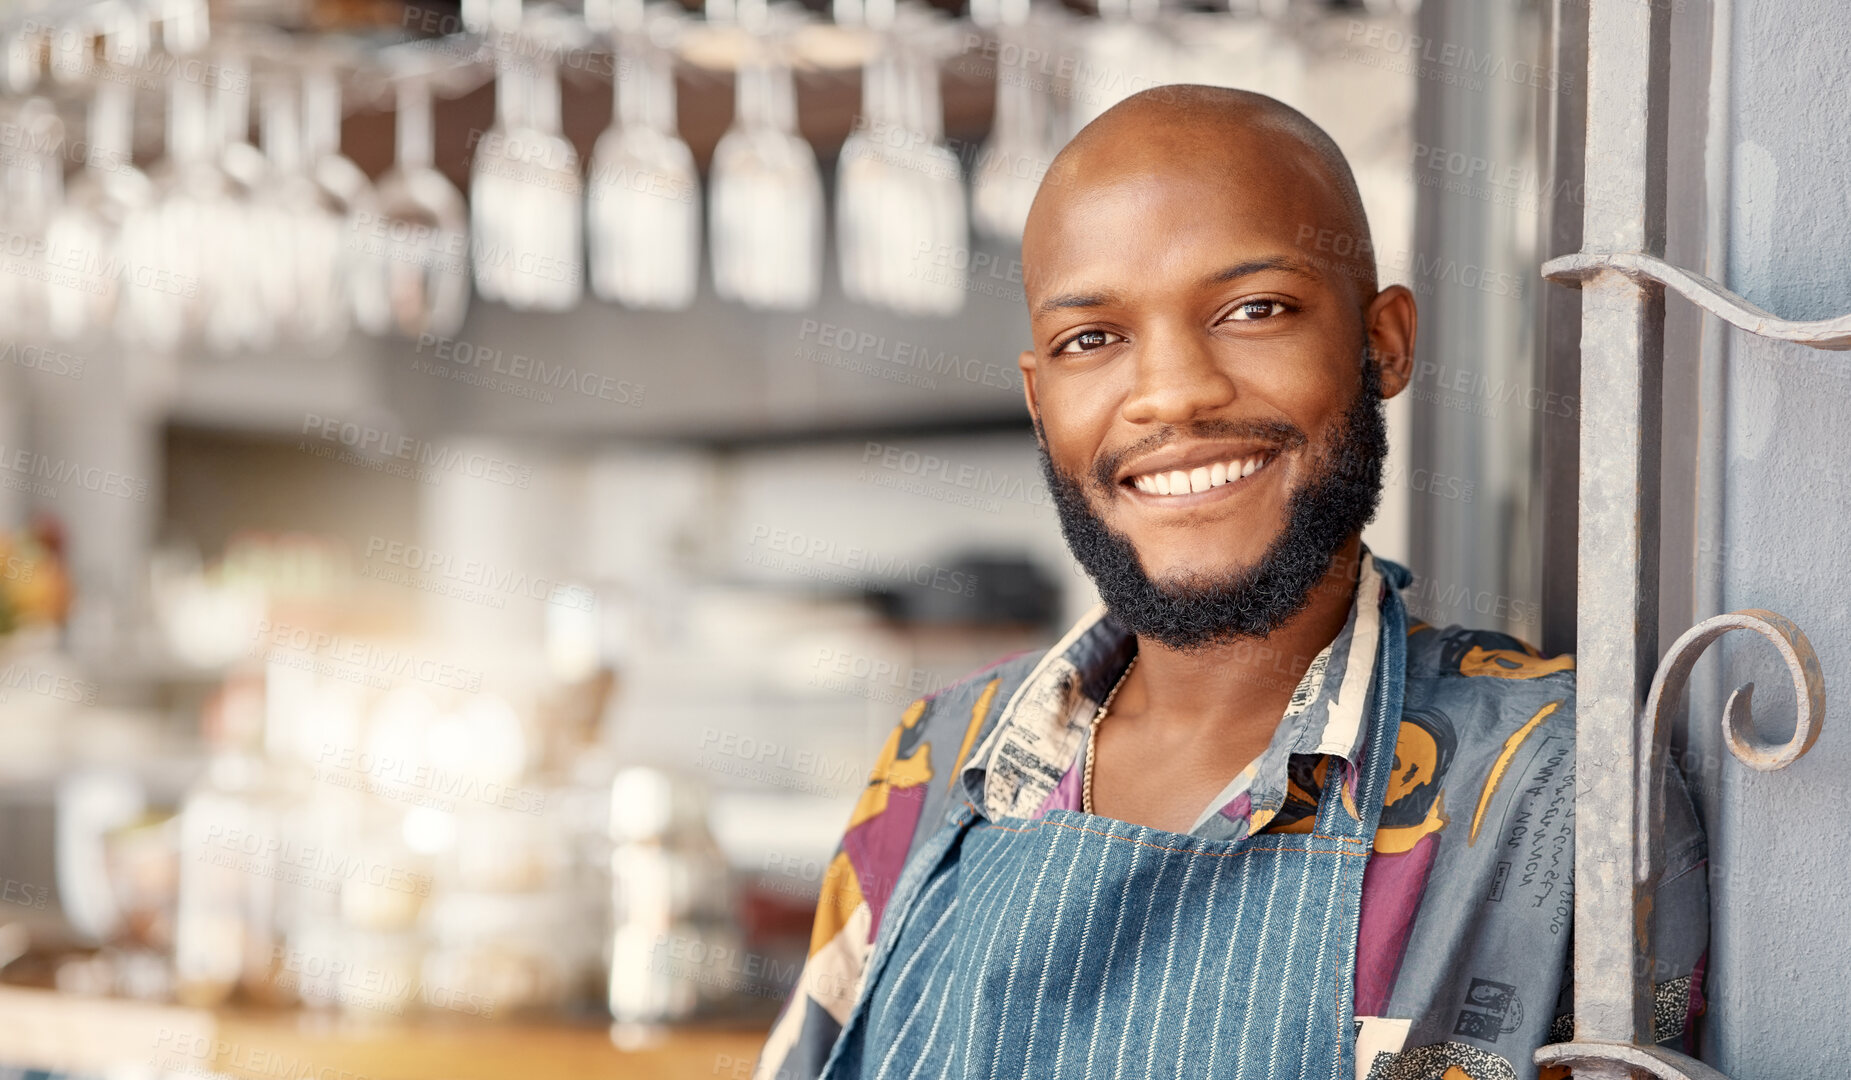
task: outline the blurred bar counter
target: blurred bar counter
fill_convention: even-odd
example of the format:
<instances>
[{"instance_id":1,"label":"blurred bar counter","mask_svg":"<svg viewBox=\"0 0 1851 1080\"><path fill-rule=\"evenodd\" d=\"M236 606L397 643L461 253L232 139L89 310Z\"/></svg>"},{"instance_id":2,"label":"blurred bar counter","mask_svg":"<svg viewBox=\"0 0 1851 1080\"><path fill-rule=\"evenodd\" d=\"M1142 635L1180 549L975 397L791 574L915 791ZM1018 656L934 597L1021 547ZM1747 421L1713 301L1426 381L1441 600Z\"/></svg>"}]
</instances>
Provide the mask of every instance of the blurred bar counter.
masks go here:
<instances>
[{"instance_id":1,"label":"blurred bar counter","mask_svg":"<svg viewBox=\"0 0 1851 1080\"><path fill-rule=\"evenodd\" d=\"M766 1032L738 1025L679 1025L634 1046L617 1047L607 1025L554 1023L364 1022L301 1010L199 1009L0 987L0 1075L154 1080L165 1077L240 1078L251 1080L583 1080L665 1080L695 1077L748 1078Z\"/></svg>"}]
</instances>

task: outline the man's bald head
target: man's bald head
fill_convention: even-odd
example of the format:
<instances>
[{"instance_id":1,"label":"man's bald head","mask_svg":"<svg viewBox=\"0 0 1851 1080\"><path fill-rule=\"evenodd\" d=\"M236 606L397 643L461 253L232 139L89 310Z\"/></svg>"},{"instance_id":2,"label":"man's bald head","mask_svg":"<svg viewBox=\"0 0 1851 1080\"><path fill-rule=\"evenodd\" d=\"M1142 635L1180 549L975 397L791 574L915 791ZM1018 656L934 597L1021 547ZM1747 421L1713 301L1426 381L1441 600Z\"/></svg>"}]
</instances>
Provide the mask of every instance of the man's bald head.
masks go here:
<instances>
[{"instance_id":1,"label":"man's bald head","mask_svg":"<svg viewBox=\"0 0 1851 1080\"><path fill-rule=\"evenodd\" d=\"M1154 87L1125 99L1088 124L1056 156L1032 206L1024 239L1024 264L1030 275L1042 270L1036 257L1052 220L1072 210L1084 211L1088 197L1100 187L1139 176L1160 182L1166 174L1224 185L1230 197L1245 188L1244 204L1253 205L1252 195L1271 190L1289 197L1272 202L1276 212L1294 214L1296 244L1305 258L1354 281L1359 302L1366 304L1377 290L1373 250L1365 208L1347 160L1327 132L1300 112L1267 95L1221 87L1183 84Z\"/></svg>"},{"instance_id":2,"label":"man's bald head","mask_svg":"<svg viewBox=\"0 0 1851 1080\"><path fill-rule=\"evenodd\" d=\"M1239 636L1264 636L1297 617L1341 550L1354 555L1380 492L1386 441L1381 402L1407 386L1417 319L1412 293L1398 284L1377 290L1366 218L1347 162L1326 134L1299 113L1263 95L1199 86L1169 86L1137 94L1100 116L1063 150L1033 202L1023 241L1023 276L1033 345L1017 357L1063 532L1119 622L1146 643L1182 650Z\"/></svg>"}]
</instances>

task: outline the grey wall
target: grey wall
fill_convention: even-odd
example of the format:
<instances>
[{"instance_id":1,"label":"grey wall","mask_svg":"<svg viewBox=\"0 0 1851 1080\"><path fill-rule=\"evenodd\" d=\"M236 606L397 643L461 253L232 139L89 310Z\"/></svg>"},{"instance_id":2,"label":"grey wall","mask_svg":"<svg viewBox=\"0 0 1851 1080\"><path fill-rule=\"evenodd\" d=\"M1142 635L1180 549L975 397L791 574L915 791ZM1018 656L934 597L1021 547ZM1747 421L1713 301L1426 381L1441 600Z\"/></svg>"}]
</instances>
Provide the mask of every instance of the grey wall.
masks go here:
<instances>
[{"instance_id":1,"label":"grey wall","mask_svg":"<svg viewBox=\"0 0 1851 1080\"><path fill-rule=\"evenodd\" d=\"M1851 764L1851 588L1851 356L1766 343L1732 331L1725 336L1717 461L1722 494L1710 498L1708 535L1699 536L1698 575L1717 583L1719 608L1770 607L1799 622L1823 662L1829 707L1823 734L1810 755L1786 771L1759 775L1725 758L1716 727L1725 688L1753 678L1765 735L1778 738L1791 731L1792 695L1764 646L1726 641L1692 696L1691 769L1710 826L1713 903L1711 1009L1704 1056L1737 1079L1842 1076L1851 1057L1851 1031L1842 1020L1851 950L1851 804L1844 778ZM1730 20L1729 109L1726 285L1763 307L1789 318L1818 318L1851 310L1851 23L1835 0L1737 0Z\"/></svg>"},{"instance_id":2,"label":"grey wall","mask_svg":"<svg viewBox=\"0 0 1851 1080\"><path fill-rule=\"evenodd\" d=\"M1474 602L1447 610L1414 610L1421 619L1497 629L1535 643L1540 635L1531 525L1532 432L1545 413L1572 407L1543 398L1532 359L1539 212L1553 190L1539 169L1533 126L1541 95L1571 96L1575 88L1543 56L1537 6L1472 0L1426 0L1416 16L1429 58L1453 53L1482 59L1488 71L1542 71L1548 90L1508 77L1476 77L1430 63L1418 89L1412 174L1419 190L1412 258L1419 311L1415 377L1405 396L1410 402L1409 442L1413 467L1462 478L1475 487L1475 500L1423 505L1410 521L1411 568Z\"/></svg>"}]
</instances>

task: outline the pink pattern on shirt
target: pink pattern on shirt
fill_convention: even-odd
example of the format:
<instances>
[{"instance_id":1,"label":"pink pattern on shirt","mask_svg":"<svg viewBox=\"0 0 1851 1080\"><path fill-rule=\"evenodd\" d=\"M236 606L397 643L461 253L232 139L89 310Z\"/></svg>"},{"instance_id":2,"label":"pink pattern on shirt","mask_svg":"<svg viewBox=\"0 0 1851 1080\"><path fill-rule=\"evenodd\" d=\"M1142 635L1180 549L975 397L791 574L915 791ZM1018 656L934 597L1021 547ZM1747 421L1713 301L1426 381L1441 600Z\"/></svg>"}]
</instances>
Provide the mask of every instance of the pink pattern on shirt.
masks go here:
<instances>
[{"instance_id":1,"label":"pink pattern on shirt","mask_svg":"<svg viewBox=\"0 0 1851 1080\"><path fill-rule=\"evenodd\" d=\"M1057 785L1033 815L1038 818L1055 809L1080 810L1082 802L1084 747Z\"/></svg>"},{"instance_id":2,"label":"pink pattern on shirt","mask_svg":"<svg viewBox=\"0 0 1851 1080\"><path fill-rule=\"evenodd\" d=\"M1386 1005L1402 963L1410 934L1437 851L1440 836L1436 833L1424 836L1408 851L1396 853L1372 852L1364 870L1355 980L1354 1014L1358 1016L1379 1016Z\"/></svg>"},{"instance_id":3,"label":"pink pattern on shirt","mask_svg":"<svg viewBox=\"0 0 1851 1080\"><path fill-rule=\"evenodd\" d=\"M1252 799L1250 790L1241 793L1222 807L1218 812L1222 816L1232 821L1250 820Z\"/></svg>"}]
</instances>

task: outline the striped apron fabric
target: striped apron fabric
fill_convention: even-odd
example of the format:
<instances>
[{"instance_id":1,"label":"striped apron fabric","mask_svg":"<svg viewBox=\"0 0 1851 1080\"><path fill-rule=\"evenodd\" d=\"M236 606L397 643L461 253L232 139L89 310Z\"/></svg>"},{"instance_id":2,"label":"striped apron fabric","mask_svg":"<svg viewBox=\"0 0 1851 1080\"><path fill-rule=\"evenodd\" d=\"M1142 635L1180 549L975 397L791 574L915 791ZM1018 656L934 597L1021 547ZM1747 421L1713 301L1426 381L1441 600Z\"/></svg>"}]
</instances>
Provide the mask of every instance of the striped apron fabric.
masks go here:
<instances>
[{"instance_id":1,"label":"striped apron fabric","mask_svg":"<svg viewBox=\"0 0 1851 1080\"><path fill-rule=\"evenodd\" d=\"M1210 1077L1243 1080L1348 1079L1355 1074L1353 986L1362 880L1393 763L1405 675L1406 613L1392 589L1386 604L1366 747L1353 794L1341 783L1326 783L1311 833L1265 833L1229 843L1158 830L1072 810L1054 810L1037 819L987 819L968 801L956 806L898 881L859 999L822 1072L825 1080ZM1281 987L1315 987L1315 993L1286 997Z\"/></svg>"}]
</instances>

